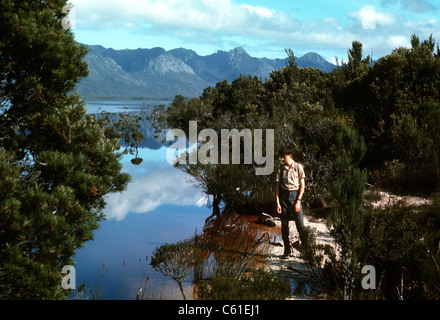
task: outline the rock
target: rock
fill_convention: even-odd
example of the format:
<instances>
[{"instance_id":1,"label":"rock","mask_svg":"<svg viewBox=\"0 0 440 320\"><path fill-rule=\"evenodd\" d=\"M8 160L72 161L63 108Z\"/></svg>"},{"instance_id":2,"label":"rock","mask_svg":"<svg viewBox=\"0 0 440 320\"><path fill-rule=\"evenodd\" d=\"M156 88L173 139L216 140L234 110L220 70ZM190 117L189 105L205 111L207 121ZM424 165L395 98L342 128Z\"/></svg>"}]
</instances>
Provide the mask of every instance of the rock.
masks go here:
<instances>
[{"instance_id":1,"label":"rock","mask_svg":"<svg viewBox=\"0 0 440 320\"><path fill-rule=\"evenodd\" d=\"M262 215L263 216L258 217L258 223L266 225L272 227L274 227L276 224L273 217L270 215L263 212Z\"/></svg>"},{"instance_id":2,"label":"rock","mask_svg":"<svg viewBox=\"0 0 440 320\"><path fill-rule=\"evenodd\" d=\"M276 225L274 220L266 217L259 217L258 219L258 223L263 224L268 226L273 227Z\"/></svg>"}]
</instances>

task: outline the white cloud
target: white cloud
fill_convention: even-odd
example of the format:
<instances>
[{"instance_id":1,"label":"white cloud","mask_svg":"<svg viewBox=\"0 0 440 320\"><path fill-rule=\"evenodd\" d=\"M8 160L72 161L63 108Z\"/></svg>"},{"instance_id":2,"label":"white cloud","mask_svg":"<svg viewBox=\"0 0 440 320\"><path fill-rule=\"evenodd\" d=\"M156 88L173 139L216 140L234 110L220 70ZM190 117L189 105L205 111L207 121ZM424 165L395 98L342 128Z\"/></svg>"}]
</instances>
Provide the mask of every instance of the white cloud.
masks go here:
<instances>
[{"instance_id":1,"label":"white cloud","mask_svg":"<svg viewBox=\"0 0 440 320\"><path fill-rule=\"evenodd\" d=\"M390 39L390 43L394 48L403 47L409 47L410 45L410 40L408 37L404 36L397 35L395 36L391 36Z\"/></svg>"},{"instance_id":2,"label":"white cloud","mask_svg":"<svg viewBox=\"0 0 440 320\"><path fill-rule=\"evenodd\" d=\"M106 208L104 211L106 217L110 219L123 220L128 213L145 213L154 210L163 205L201 206L205 204L206 197L203 192L187 182L188 176L182 172L166 163L156 163L144 160L144 168L140 167L128 166L134 172L129 172L132 176L132 180L129 184L126 190L121 193L115 193L111 194L106 197ZM148 172L144 173L146 167Z\"/></svg>"},{"instance_id":3,"label":"white cloud","mask_svg":"<svg viewBox=\"0 0 440 320\"><path fill-rule=\"evenodd\" d=\"M262 57L261 51L273 56L275 51L278 58L285 57L284 48L292 48L296 54L303 54L309 51L315 51L330 59L335 56L344 57L353 40L357 40L363 43L366 50L382 56L391 52L395 43L403 43L402 37L410 38L414 32L422 38L426 38L432 33L436 39L440 39L439 24L434 16L430 19L407 14L398 7L409 7L417 2L410 0L381 0L383 6L375 7L370 5L360 6L348 13L344 13L345 6L330 8L327 17L318 19L301 17L301 8L291 11L274 10L269 1L265 6L253 4L249 1L227 0L95 0L72 0L76 9L76 28L89 38L123 30L127 38L135 39L130 41L130 48L162 46L167 50L182 47L193 49L200 54L210 54L218 50L229 50L236 46L243 46L252 55ZM107 44L116 42L119 49L127 41L115 40L122 37L107 37ZM393 6L390 12L383 11L384 6ZM426 9L428 1L423 0L422 3ZM199 52L198 48L203 48L204 52ZM93 44L100 44L98 39Z\"/></svg>"},{"instance_id":4,"label":"white cloud","mask_svg":"<svg viewBox=\"0 0 440 320\"><path fill-rule=\"evenodd\" d=\"M425 0L404 0L402 5L404 9L414 12L424 12L436 10L436 7L432 4Z\"/></svg>"},{"instance_id":5,"label":"white cloud","mask_svg":"<svg viewBox=\"0 0 440 320\"><path fill-rule=\"evenodd\" d=\"M246 5L239 5L229 0L204 0L196 1L174 0L129 0L125 1L115 0L96 0L92 1L76 0L74 2L77 9L77 19L78 27L92 27L101 28L122 26L128 22L135 24L139 27L153 26L157 28L163 28L168 30L184 28L185 30L204 31L220 31L235 34L247 29L251 20L255 22L255 18L264 19L270 19L276 17L276 12L263 7Z\"/></svg>"},{"instance_id":6,"label":"white cloud","mask_svg":"<svg viewBox=\"0 0 440 320\"><path fill-rule=\"evenodd\" d=\"M370 5L366 5L359 11L351 12L348 16L356 20L360 21L361 25L364 30L375 30L377 24L384 25L391 25L395 21L392 14L388 14L376 12L376 8Z\"/></svg>"},{"instance_id":7,"label":"white cloud","mask_svg":"<svg viewBox=\"0 0 440 320\"><path fill-rule=\"evenodd\" d=\"M274 15L275 11L264 7L258 6L253 6L245 4L241 4L240 7L245 8L251 13L254 14L256 14L265 18L272 18Z\"/></svg>"},{"instance_id":8,"label":"white cloud","mask_svg":"<svg viewBox=\"0 0 440 320\"><path fill-rule=\"evenodd\" d=\"M415 33L416 34L422 38L427 38L431 33L437 41L440 40L440 21L435 19L430 19L428 20L420 21L410 20L406 21L403 25L405 29L410 30L411 30L411 33Z\"/></svg>"}]
</instances>

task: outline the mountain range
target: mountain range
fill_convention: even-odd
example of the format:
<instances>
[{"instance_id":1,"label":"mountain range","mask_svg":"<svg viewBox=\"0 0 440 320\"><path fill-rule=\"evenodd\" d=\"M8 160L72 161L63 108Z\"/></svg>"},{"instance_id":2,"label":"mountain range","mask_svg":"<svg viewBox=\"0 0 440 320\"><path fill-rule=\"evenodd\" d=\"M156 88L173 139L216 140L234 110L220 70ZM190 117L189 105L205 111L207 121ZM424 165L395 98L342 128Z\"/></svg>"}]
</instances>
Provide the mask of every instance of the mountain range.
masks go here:
<instances>
[{"instance_id":1,"label":"mountain range","mask_svg":"<svg viewBox=\"0 0 440 320\"><path fill-rule=\"evenodd\" d=\"M89 66L89 75L78 83L76 91L86 99L99 98L172 98L178 94L188 97L200 96L204 88L215 85L219 81L227 80L231 82L241 74L256 76L264 80L268 78L272 70L281 68L286 65L288 59L272 59L251 57L243 48L238 47L228 52L221 51L202 57L192 50L181 48L167 51L162 48L123 50L117 50L96 45L88 45L89 52L85 58ZM299 67L316 67L328 73L336 67L314 52L310 52L295 60Z\"/></svg>"}]
</instances>

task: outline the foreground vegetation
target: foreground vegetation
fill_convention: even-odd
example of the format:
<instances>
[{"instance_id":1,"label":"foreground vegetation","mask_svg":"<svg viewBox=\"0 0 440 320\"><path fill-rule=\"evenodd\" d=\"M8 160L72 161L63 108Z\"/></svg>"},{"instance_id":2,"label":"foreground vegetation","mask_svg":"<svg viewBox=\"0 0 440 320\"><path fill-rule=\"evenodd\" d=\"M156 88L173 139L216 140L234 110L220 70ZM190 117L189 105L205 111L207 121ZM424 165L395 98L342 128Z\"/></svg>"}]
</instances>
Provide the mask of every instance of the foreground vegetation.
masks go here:
<instances>
[{"instance_id":1,"label":"foreground vegetation","mask_svg":"<svg viewBox=\"0 0 440 320\"><path fill-rule=\"evenodd\" d=\"M176 281L181 291L183 298L187 299L183 284L184 279L191 279L193 284L193 298L205 300L271 300L286 299L291 293L289 282L279 273L274 272L267 268L266 256L268 247L264 237L254 228L245 222L241 221L238 215L221 214L209 217L201 235L196 233L192 241L167 244L157 247L153 254L151 265L158 271Z\"/></svg>"},{"instance_id":2,"label":"foreground vegetation","mask_svg":"<svg viewBox=\"0 0 440 320\"><path fill-rule=\"evenodd\" d=\"M131 178L122 171L121 157L118 133L107 131L92 116L86 115L85 105L78 95L72 94L77 82L88 73L87 64L84 60L87 50L76 42L71 31L63 26L66 1L16 1L4 0L0 4L0 210L0 299L64 299L70 292L61 288L63 266L74 264L73 257L77 249L93 238L93 233L103 218L104 198L107 193L123 191Z\"/></svg>"}]
</instances>

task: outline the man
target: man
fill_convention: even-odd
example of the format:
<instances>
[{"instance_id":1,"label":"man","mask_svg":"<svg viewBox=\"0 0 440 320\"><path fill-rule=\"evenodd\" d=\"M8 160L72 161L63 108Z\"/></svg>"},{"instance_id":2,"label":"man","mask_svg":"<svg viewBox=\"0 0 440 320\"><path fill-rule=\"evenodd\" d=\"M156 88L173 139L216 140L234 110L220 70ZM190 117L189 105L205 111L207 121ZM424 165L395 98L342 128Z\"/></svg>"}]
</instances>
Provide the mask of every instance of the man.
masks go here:
<instances>
[{"instance_id":1,"label":"man","mask_svg":"<svg viewBox=\"0 0 440 320\"><path fill-rule=\"evenodd\" d=\"M289 240L289 220L295 220L296 228L300 236L301 243L305 243L303 216L302 202L301 203L305 188L305 175L303 166L293 160L293 149L286 147L279 150L279 155L283 163L278 169L276 175L276 194L277 210L281 217L282 238L284 243L284 253L283 258L287 258L291 253L291 248Z\"/></svg>"}]
</instances>

